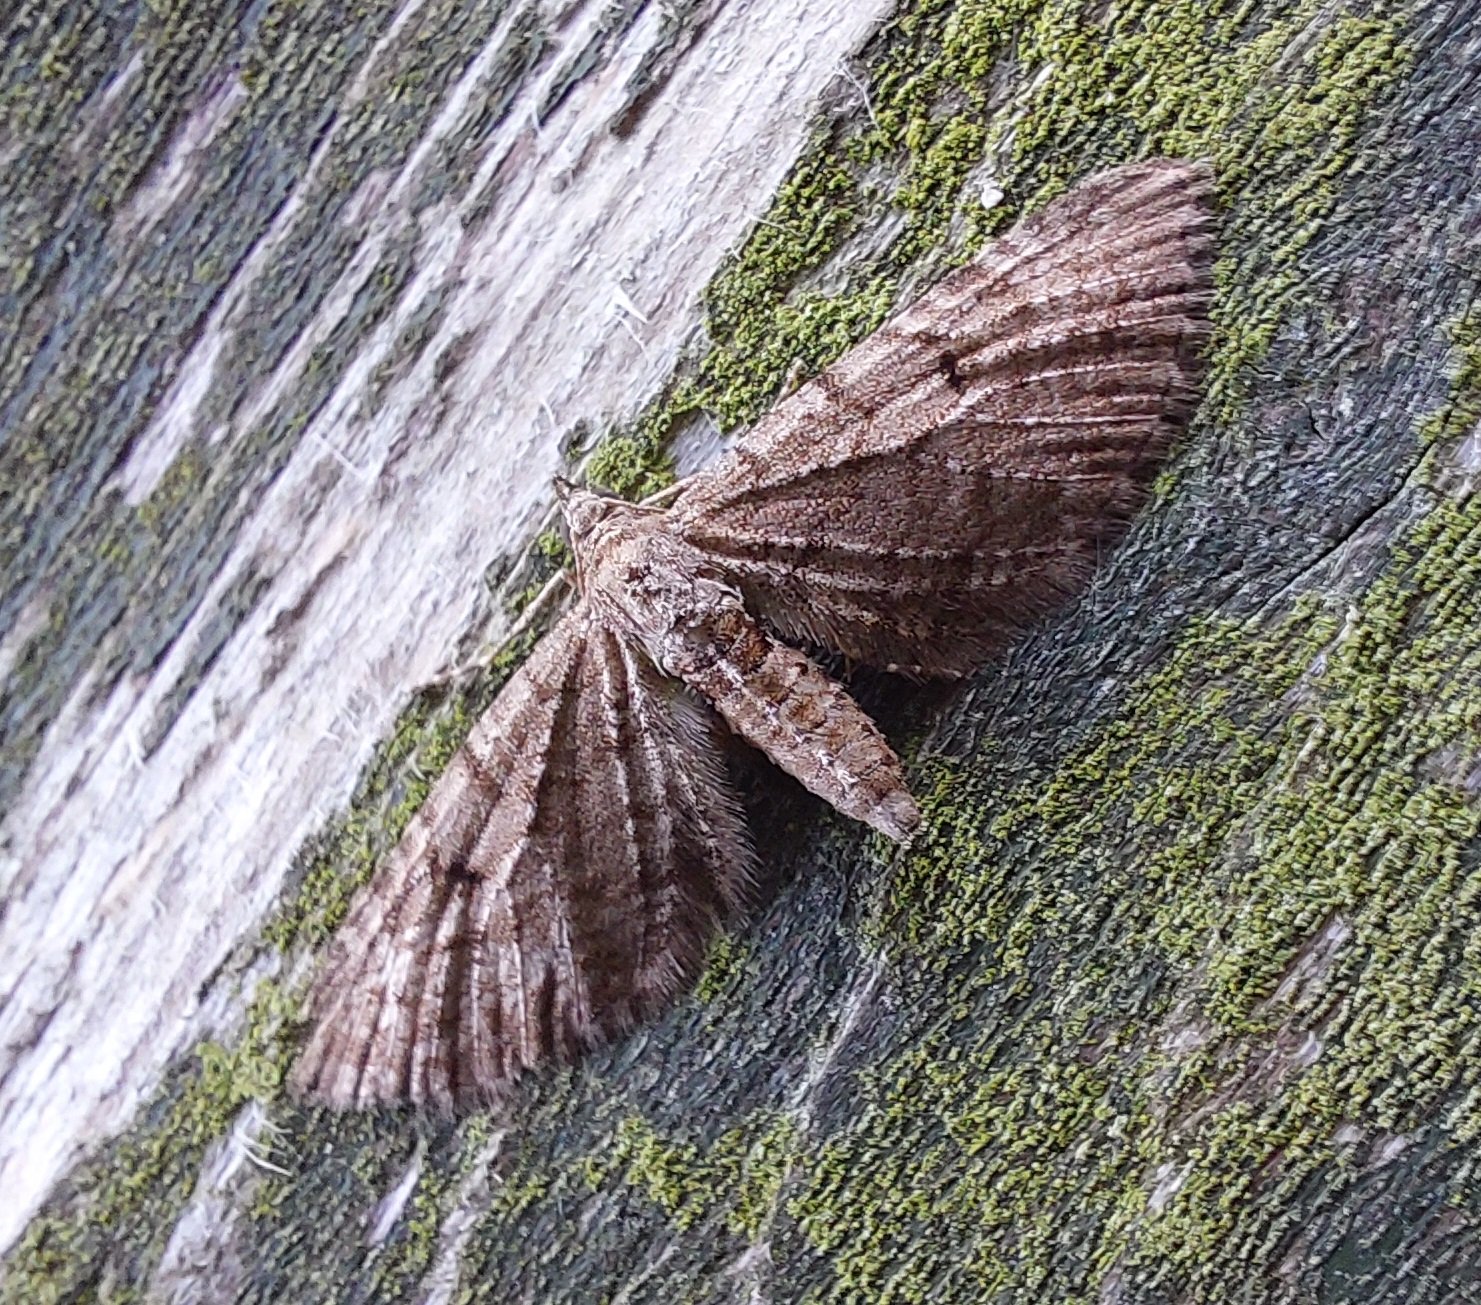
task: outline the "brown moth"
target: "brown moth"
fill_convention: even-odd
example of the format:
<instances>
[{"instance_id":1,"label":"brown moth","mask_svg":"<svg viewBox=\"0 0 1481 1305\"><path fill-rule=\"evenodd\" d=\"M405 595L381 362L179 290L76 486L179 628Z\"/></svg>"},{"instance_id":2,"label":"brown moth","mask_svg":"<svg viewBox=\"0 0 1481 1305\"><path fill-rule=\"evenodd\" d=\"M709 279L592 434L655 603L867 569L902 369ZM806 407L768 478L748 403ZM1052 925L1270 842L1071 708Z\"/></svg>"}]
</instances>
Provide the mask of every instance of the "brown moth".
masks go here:
<instances>
[{"instance_id":1,"label":"brown moth","mask_svg":"<svg viewBox=\"0 0 1481 1305\"><path fill-rule=\"evenodd\" d=\"M1124 527L1192 404L1209 327L1212 245L1211 175L1206 165L1157 159L1097 175L1016 227L780 405L711 470L692 477L669 508L640 507L561 485L580 596L507 684L351 910L311 997L311 1031L292 1078L298 1091L340 1107L381 1103L480 1104L531 1065L570 1058L658 1011L691 981L713 931L744 904L751 851L717 738L719 721L839 810L898 840L920 821L896 754L849 693L789 640L830 649L864 664L926 676L959 676L980 663L1055 601L1082 586L1100 552Z\"/></svg>"}]
</instances>

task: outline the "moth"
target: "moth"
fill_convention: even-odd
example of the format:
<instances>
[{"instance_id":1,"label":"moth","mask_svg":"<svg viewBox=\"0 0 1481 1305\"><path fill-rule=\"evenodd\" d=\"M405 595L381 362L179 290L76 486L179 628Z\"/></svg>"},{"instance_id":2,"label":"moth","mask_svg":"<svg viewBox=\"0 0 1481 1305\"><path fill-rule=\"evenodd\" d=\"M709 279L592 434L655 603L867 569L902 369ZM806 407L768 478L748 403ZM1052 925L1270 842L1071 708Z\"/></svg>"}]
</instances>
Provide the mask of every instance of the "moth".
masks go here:
<instances>
[{"instance_id":1,"label":"moth","mask_svg":"<svg viewBox=\"0 0 1481 1305\"><path fill-rule=\"evenodd\" d=\"M907 840L921 819L895 752L862 708L805 650L827 648L855 662L921 677L963 676L1051 606L1083 585L1097 558L1124 527L1195 401L1212 291L1212 176L1204 164L1155 159L1100 173L1022 222L782 403L713 468L691 477L668 507L634 505L561 484L579 597L507 683L350 911L310 996L310 1031L291 1079L299 1093L341 1107L407 1102L447 1108L484 1104L529 1066L571 1058L658 1012L694 977L712 933L746 904L752 859L741 810L726 775L719 732L726 727L841 812L896 840Z\"/></svg>"}]
</instances>

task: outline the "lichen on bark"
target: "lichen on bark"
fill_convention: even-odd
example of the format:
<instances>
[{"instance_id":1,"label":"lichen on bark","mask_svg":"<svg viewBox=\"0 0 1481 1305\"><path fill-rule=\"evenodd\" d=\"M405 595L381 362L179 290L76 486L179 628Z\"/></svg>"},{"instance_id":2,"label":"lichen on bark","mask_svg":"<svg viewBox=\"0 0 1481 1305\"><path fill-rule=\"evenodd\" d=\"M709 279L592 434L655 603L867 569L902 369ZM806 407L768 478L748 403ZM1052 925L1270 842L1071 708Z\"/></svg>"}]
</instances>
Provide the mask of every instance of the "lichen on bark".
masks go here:
<instances>
[{"instance_id":1,"label":"lichen on bark","mask_svg":"<svg viewBox=\"0 0 1481 1305\"><path fill-rule=\"evenodd\" d=\"M1217 338L1207 400L1146 514L1085 597L954 696L865 685L898 734L920 739L912 777L929 818L925 836L898 858L777 786L756 788L773 900L717 951L699 993L658 1024L576 1068L527 1082L507 1117L452 1121L307 1113L278 1097L298 968L258 991L238 1047L202 1050L130 1136L78 1175L7 1261L7 1299L106 1298L145 1291L201 1165L250 1099L268 1102L277 1172L246 1166L232 1189L235 1299L405 1299L437 1281L457 1300L1459 1300L1473 1287L1480 1255L1474 1194L1481 1098L1478 806L1481 509L1475 496L1477 200L1472 199L1481 21L1441 3L920 2L903 6L837 89L789 183L710 290L709 339L600 463L638 493L666 475L669 433L700 412L731 428L877 324L894 300L1080 174L1139 153L1210 154L1225 208ZM347 812L315 845L261 949L301 959L426 789L411 757L444 758L477 706L417 703ZM376 1248L365 1246L366 1218L415 1162L418 1175L402 1213Z\"/></svg>"}]
</instances>

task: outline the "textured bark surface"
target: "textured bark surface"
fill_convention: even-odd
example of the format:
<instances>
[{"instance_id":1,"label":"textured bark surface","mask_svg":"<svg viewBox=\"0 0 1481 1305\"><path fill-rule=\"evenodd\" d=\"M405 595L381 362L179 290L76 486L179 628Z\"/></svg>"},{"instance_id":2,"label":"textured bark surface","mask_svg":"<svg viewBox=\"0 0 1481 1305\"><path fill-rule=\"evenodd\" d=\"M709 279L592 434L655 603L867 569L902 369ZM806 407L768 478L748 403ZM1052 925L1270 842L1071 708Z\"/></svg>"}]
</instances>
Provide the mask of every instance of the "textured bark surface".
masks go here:
<instances>
[{"instance_id":1,"label":"textured bark surface","mask_svg":"<svg viewBox=\"0 0 1481 1305\"><path fill-rule=\"evenodd\" d=\"M348 1300L1455 1301L1481 1297L1477 1137L1481 1137L1481 498L1481 321L1472 305L1481 269L1481 18L1463 4L1000 3L904 7L832 86L816 130L752 235L709 287L708 338L595 467L635 491L650 481L671 436L683 467L702 458L708 425L747 422L987 233L1076 177L1137 153L1209 154L1225 208L1211 376L1190 439L1090 593L953 696L872 679L855 687L907 758L926 833L901 857L769 779L746 790L774 903L713 953L694 999L574 1072L528 1081L507 1114L461 1119L297 1111L283 1097L308 957L417 804L501 672L467 694L416 698L343 805L335 781L270 833L276 848L313 829L282 892L279 870L232 878L263 831L233 804L289 760L298 787L339 759L301 692L302 726L227 744L260 679L148 700L163 668L192 686L272 637L318 648L327 683L367 625L389 625L382 703L448 654L471 610L470 579L522 522L435 551L463 605L432 620L399 587L465 503L530 504L476 476L467 497L427 484L417 451L474 419L495 374L516 391L527 378L462 338L495 315L483 301L421 323L364 304L304 254L238 231L239 254L158 254L124 171L189 205L243 165L226 147L274 151L278 169L303 168L330 112L305 73L290 141L222 126L291 67L385 35L389 14L270 9L252 21L301 24L271 69L157 6L145 15L182 69L238 66L241 80L189 78L79 28L69 9L30 29L32 77L7 64L7 107L90 180L27 187L12 144L4 185L32 196L6 240L20 326L6 355L6 605L9 875L3 956L62 995L24 1024L7 989L5 1144L18 1151L53 1069L101 1055L91 1092L127 1130L71 1173L5 1260L8 1299ZM94 930L160 893L153 932L104 970L24 906L65 890L68 847L179 837L188 812L98 801L88 785L137 720L173 723L134 737L146 769L186 728L205 761L244 770L160 890L121 849L107 896L85 893ZM384 330L388 390L477 371L460 407L387 409L404 464L346 506L302 513L377 538L378 603L340 585L339 545L306 548L269 508L292 485L347 493L364 449L338 443L304 466L323 411L371 399L373 362L347 380L331 321ZM220 893L204 1000L116 1034L105 1021L149 956L200 950L185 902ZM405 95L362 89L365 144L427 139L450 81L425 71L457 8L401 49ZM662 147L645 134L675 80L638 89L582 157L589 168L622 147L629 197ZM129 272L79 259L93 230L131 236L151 292L116 298L112 325L57 312ZM115 105L130 86L196 124L181 167L151 158ZM679 79L732 13L716 6L667 11L680 32L644 66ZM619 84L602 46L567 45L544 72L569 68L570 103ZM221 337L172 306L190 298L252 326L208 367L166 364ZM462 205L477 174L454 142L427 165L437 204ZM407 239L389 276L408 285L447 252L432 238ZM230 308L229 277L250 256L264 269L251 308ZM96 804L28 851L46 812L80 794ZM109 477L135 499L127 527L98 518ZM566 325L573 388L602 343ZM723 246L720 194L681 225ZM291 565L302 583L262 607L263 581ZM626 290L658 328L679 305ZM242 225L281 216L274 179ZM51 702L60 721L44 739L25 728ZM658 350L628 401L665 374ZM164 251L206 229L182 216ZM151 710L108 713L125 689ZM470 440L455 472L489 462ZM184 1047L161 1085L149 1068Z\"/></svg>"},{"instance_id":2,"label":"textured bark surface","mask_svg":"<svg viewBox=\"0 0 1481 1305\"><path fill-rule=\"evenodd\" d=\"M872 26L871 7L837 0L799 15L792 4L665 7L420 0L201 7L140 3L12 5L4 18L1 243L6 259L0 393L5 498L0 530L0 805L5 811L0 891L0 1246L6 1246L82 1144L125 1125L169 1056L237 1022L239 980L221 969L277 898L295 853L343 804L414 687L457 658L457 642L490 608L490 592L535 531L565 447L635 409L657 387L697 322L699 292L785 173L819 93Z\"/></svg>"},{"instance_id":3,"label":"textured bark surface","mask_svg":"<svg viewBox=\"0 0 1481 1305\"><path fill-rule=\"evenodd\" d=\"M883 671L978 667L1081 587L1123 532L1194 405L1211 333L1214 234L1213 173L1205 162L1157 159L1102 172L1026 219L784 401L713 465L673 486L678 505L640 504L556 482L574 571L575 604L514 671L340 927L309 1001L311 1031L289 1081L301 1101L347 1107L499 1108L513 1079L545 1062L571 1063L660 1010L694 981L718 927L740 915L753 858L715 736L718 722L840 813L903 843L922 823L898 756L845 687L775 630L811 631L821 651ZM774 612L770 630L746 607L750 594Z\"/></svg>"}]
</instances>

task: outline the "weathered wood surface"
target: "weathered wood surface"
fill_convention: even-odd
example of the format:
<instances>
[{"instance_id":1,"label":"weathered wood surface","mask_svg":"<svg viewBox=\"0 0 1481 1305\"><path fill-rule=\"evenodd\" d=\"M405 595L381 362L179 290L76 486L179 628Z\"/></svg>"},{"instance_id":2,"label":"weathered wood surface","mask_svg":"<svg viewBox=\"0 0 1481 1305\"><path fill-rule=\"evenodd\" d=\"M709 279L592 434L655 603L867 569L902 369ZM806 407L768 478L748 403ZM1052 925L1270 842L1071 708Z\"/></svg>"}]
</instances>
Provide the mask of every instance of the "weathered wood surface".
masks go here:
<instances>
[{"instance_id":1,"label":"weathered wood surface","mask_svg":"<svg viewBox=\"0 0 1481 1305\"><path fill-rule=\"evenodd\" d=\"M7 32L11 157L7 159L6 476L3 739L7 853L0 975L5 1004L0 1072L0 1245L8 1244L79 1145L124 1124L167 1057L221 1024L236 985L197 996L278 893L295 850L340 805L412 687L450 659L480 596L480 573L531 537L566 435L633 411L660 382L697 320L700 290L782 177L819 94L872 27L871 6L743 4L666 12L662 6L423 3L272 6L211 17L195 6L126 5L83 17L66 6L27 6ZM645 114L633 102L665 59L678 62Z\"/></svg>"},{"instance_id":2,"label":"weathered wood surface","mask_svg":"<svg viewBox=\"0 0 1481 1305\"><path fill-rule=\"evenodd\" d=\"M1481 14L1445 3L924 3L899 10L842 79L832 74L867 20L805 11L836 47L786 35L758 54L759 6L550 12L524 37L519 13L430 4L394 25L390 10L254 9L220 30L143 8L144 53L59 7L50 37L32 20L30 78L7 45L8 187L5 400L6 889L0 1147L11 1232L80 1143L128 1120L127 1131L70 1174L6 1260L8 1299L341 1300L739 1300L1458 1301L1481 1299L1477 1136L1481 1136L1481 569L1481 321L1472 306L1481 270ZM1073 175L1147 151L1212 156L1227 213L1209 397L1159 496L1088 596L959 693L863 686L914 760L928 833L897 859L769 779L752 786L776 899L716 954L697 995L664 1021L575 1071L531 1081L509 1114L455 1121L301 1112L280 1095L307 958L494 682L388 716L476 620L474 575L531 533L559 427L653 404L598 470L636 485L677 431L681 465L703 455L695 431L744 421L981 236ZM699 32L643 113L623 109L629 67L668 25ZM708 338L665 391L689 296L748 218L761 220L709 290ZM116 107L122 93L154 97L159 143ZM490 89L459 101L466 77L542 106L539 131ZM65 162L43 186L25 166L32 138ZM625 320L606 317L614 280L651 321ZM504 215L550 215L548 252ZM758 117L726 122L734 73ZM800 101L827 101L803 152ZM359 72L377 40L395 78ZM346 799L372 739L389 740Z\"/></svg>"}]
</instances>

